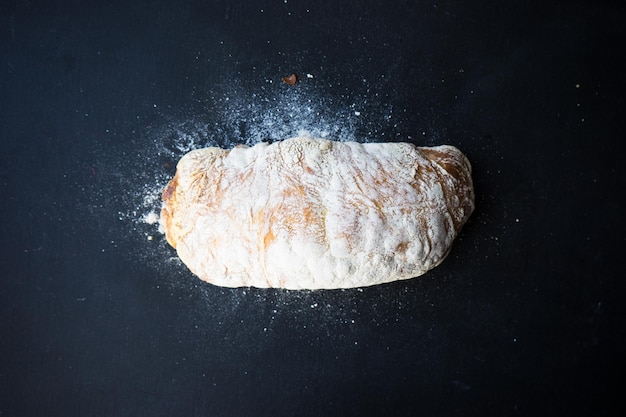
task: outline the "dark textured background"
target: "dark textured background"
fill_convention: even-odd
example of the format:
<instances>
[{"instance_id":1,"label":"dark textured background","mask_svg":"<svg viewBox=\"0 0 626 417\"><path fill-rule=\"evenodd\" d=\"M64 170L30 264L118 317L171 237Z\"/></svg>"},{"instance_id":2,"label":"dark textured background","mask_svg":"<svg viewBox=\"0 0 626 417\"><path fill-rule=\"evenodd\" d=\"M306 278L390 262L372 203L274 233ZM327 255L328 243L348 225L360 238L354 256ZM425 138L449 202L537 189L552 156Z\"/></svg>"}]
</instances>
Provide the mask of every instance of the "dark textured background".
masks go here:
<instances>
[{"instance_id":1,"label":"dark textured background","mask_svg":"<svg viewBox=\"0 0 626 417\"><path fill-rule=\"evenodd\" d=\"M625 240L623 204L625 9L619 2L577 1L319 1L7 1L0 4L0 416L223 416L608 415L620 391L624 342L624 273L619 271ZM329 127L343 139L410 141L419 145L448 143L460 147L473 163L478 206L445 263L421 278L365 289L311 292L218 288L202 283L175 261L163 238L132 218L143 188L172 175L181 135L190 134L195 144L279 139L302 127L315 131ZM280 76L298 72L302 81L292 88L280 82ZM257 117L267 113L274 124L260 134ZM320 110L302 121L302 101ZM154 153L159 144L172 152Z\"/></svg>"}]
</instances>

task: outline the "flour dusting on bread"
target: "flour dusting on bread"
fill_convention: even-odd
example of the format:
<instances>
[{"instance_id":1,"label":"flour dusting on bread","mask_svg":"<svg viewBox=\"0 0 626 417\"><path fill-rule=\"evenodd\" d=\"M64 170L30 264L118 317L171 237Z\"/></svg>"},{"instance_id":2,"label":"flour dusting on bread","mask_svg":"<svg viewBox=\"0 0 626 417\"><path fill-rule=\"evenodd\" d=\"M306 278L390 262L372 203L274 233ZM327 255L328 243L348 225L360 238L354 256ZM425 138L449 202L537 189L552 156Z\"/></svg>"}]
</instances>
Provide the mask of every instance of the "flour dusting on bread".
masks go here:
<instances>
[{"instance_id":1,"label":"flour dusting on bread","mask_svg":"<svg viewBox=\"0 0 626 417\"><path fill-rule=\"evenodd\" d=\"M163 190L163 206L160 220L168 241L191 271L206 282L228 287L252 286L297 289L323 289L361 287L420 276L443 261L461 228L473 211L474 195L469 161L457 148L450 146L422 148L406 143L372 143L338 142L308 137L297 137L279 142L236 147L231 150L208 148L191 151L178 162L176 175Z\"/></svg>"}]
</instances>

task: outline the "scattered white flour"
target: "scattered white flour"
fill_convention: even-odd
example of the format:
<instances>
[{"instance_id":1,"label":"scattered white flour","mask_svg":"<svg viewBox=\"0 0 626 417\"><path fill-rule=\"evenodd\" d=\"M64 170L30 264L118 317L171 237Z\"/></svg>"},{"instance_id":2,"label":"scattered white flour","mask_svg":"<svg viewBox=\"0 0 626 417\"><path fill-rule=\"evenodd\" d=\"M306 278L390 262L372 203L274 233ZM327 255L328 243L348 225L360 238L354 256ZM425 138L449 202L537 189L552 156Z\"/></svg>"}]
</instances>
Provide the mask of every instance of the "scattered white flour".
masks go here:
<instances>
[{"instance_id":1,"label":"scattered white flour","mask_svg":"<svg viewBox=\"0 0 626 417\"><path fill-rule=\"evenodd\" d=\"M143 216L143 221L148 224L152 225L157 223L159 220L159 216L155 211L151 211Z\"/></svg>"},{"instance_id":2,"label":"scattered white flour","mask_svg":"<svg viewBox=\"0 0 626 417\"><path fill-rule=\"evenodd\" d=\"M149 120L137 119L137 127L116 143L122 143L124 147L112 146L104 140L93 151L93 171L88 168L84 192L88 194L86 208L93 216L104 235L110 234L117 242L124 241L130 249L122 254L154 269L167 281L180 274L190 274L177 257L175 250L168 245L159 224L162 190L175 173L177 163L183 155L192 150L212 146L231 148L239 144L253 145L263 141L271 142L297 136L310 136L339 141L411 141L411 136L401 136L403 131L402 116L407 110L398 111L385 101L387 96L378 93L379 88L365 80L356 93L349 92L343 86L327 84L322 76L304 72L306 76L295 86L283 85L278 74L276 80L251 87L236 79L229 79L197 95L193 110L165 113L169 107L165 105L154 107L160 111ZM111 249L103 244L103 251Z\"/></svg>"}]
</instances>

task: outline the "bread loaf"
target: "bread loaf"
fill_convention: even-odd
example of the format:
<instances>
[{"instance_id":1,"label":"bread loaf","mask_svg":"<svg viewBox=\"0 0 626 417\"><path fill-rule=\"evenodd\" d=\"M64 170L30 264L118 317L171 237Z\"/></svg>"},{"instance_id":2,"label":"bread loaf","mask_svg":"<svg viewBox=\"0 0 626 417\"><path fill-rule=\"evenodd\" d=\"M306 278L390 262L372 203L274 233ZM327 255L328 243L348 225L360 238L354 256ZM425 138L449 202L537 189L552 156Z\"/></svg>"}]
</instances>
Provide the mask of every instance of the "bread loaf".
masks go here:
<instances>
[{"instance_id":1,"label":"bread loaf","mask_svg":"<svg viewBox=\"0 0 626 417\"><path fill-rule=\"evenodd\" d=\"M338 142L307 137L298 137L270 144L262 142L252 147L238 146L231 150L208 148L191 151L182 157L177 166L176 174L162 192L163 205L160 220L168 241L188 268L201 279L216 285L230 287L252 286L297 289L329 289L369 286L418 276L441 263L449 251L453 241L475 207L470 163L458 149L451 146L419 147L406 143L370 143Z\"/></svg>"}]
</instances>

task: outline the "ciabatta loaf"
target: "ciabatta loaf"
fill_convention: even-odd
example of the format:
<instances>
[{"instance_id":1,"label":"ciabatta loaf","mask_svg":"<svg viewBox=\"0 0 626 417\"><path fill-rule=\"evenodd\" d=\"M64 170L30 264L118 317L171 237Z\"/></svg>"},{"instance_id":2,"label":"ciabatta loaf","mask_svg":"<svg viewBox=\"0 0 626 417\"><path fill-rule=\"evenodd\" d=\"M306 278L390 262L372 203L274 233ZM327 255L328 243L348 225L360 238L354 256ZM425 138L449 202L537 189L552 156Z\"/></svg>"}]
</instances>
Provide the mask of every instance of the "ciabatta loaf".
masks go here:
<instances>
[{"instance_id":1,"label":"ciabatta loaf","mask_svg":"<svg viewBox=\"0 0 626 417\"><path fill-rule=\"evenodd\" d=\"M234 287L246 286L297 289L329 289L367 286L419 276L442 262L461 228L473 211L474 199L470 163L458 149L451 146L419 147L406 143L349 143L302 137L298 137L270 144L260 143L251 147L240 146L233 149L209 148L191 151L178 162L176 174L163 191L162 225L167 239L190 270L203 280L219 286Z\"/></svg>"}]
</instances>

